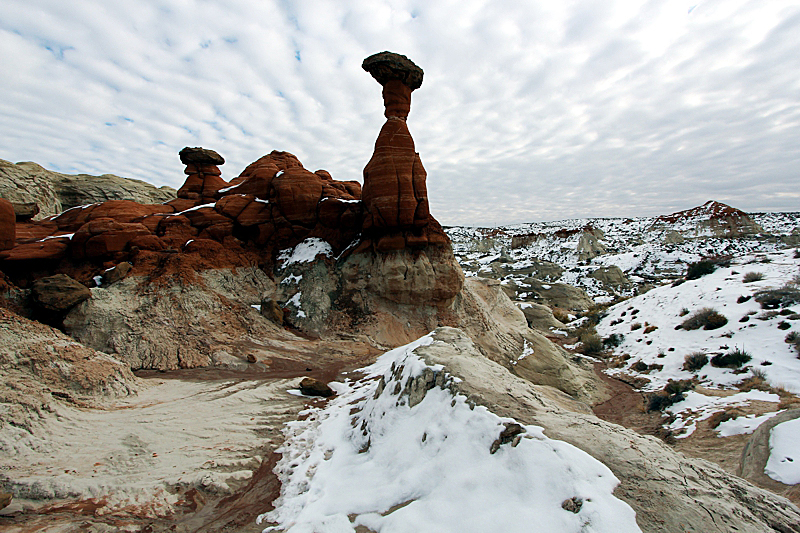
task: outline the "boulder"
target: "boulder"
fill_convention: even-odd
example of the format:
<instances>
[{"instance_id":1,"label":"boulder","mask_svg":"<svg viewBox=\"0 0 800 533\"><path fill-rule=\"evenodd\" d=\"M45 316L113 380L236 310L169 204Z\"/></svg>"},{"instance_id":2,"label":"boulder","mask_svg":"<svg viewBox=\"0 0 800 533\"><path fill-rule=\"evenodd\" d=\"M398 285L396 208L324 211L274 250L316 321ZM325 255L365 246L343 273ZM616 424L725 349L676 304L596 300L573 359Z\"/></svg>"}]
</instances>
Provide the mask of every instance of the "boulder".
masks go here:
<instances>
[{"instance_id":1,"label":"boulder","mask_svg":"<svg viewBox=\"0 0 800 533\"><path fill-rule=\"evenodd\" d=\"M664 244L682 244L686 240L679 231L671 230L664 233Z\"/></svg>"},{"instance_id":2,"label":"boulder","mask_svg":"<svg viewBox=\"0 0 800 533\"><path fill-rule=\"evenodd\" d=\"M225 163L224 158L216 152L212 150L199 147L184 147L179 153L180 160L184 165L188 165L192 164L197 165L221 165Z\"/></svg>"},{"instance_id":3,"label":"boulder","mask_svg":"<svg viewBox=\"0 0 800 533\"><path fill-rule=\"evenodd\" d=\"M788 495L793 492L797 496L799 487L786 485L770 478L765 472L765 467L770 456L770 437L772 428L781 423L800 418L800 409L790 409L781 412L762 423L752 434L743 448L737 474L746 479L778 494Z\"/></svg>"},{"instance_id":4,"label":"boulder","mask_svg":"<svg viewBox=\"0 0 800 533\"><path fill-rule=\"evenodd\" d=\"M261 299L260 310L260 314L280 326L282 326L284 322L284 310L273 298L269 297Z\"/></svg>"},{"instance_id":5,"label":"boulder","mask_svg":"<svg viewBox=\"0 0 800 533\"><path fill-rule=\"evenodd\" d=\"M60 313L66 312L78 304L92 297L92 293L87 287L64 274L57 274L36 280L32 285L31 295L34 303L39 307L48 311Z\"/></svg>"},{"instance_id":6,"label":"boulder","mask_svg":"<svg viewBox=\"0 0 800 533\"><path fill-rule=\"evenodd\" d=\"M547 332L554 328L565 328L564 324L555 318L552 309L548 306L535 303L525 303L520 306L523 313L530 328L540 331Z\"/></svg>"},{"instance_id":7,"label":"boulder","mask_svg":"<svg viewBox=\"0 0 800 533\"><path fill-rule=\"evenodd\" d=\"M615 265L610 265L612 266L601 267L590 273L589 276L599 281L604 285L613 289L617 289L626 288L632 286L630 281L619 267Z\"/></svg>"},{"instance_id":8,"label":"boulder","mask_svg":"<svg viewBox=\"0 0 800 533\"><path fill-rule=\"evenodd\" d=\"M16 164L0 159L0 197L4 198L11 203L18 218L25 220L33 218L38 220L62 211L62 206L52 182L52 173L34 163L20 163Z\"/></svg>"},{"instance_id":9,"label":"boulder","mask_svg":"<svg viewBox=\"0 0 800 533\"><path fill-rule=\"evenodd\" d=\"M0 510L1 510L6 507L10 504L13 498L13 494L1 491L0 492Z\"/></svg>"},{"instance_id":10,"label":"boulder","mask_svg":"<svg viewBox=\"0 0 800 533\"><path fill-rule=\"evenodd\" d=\"M581 234L578 243L576 251L579 260L584 261L606 253L606 248L600 241L603 233L598 230L584 230Z\"/></svg>"},{"instance_id":11,"label":"boulder","mask_svg":"<svg viewBox=\"0 0 800 533\"><path fill-rule=\"evenodd\" d=\"M301 380L299 387L302 394L310 396L330 397L334 394L333 390L326 384L314 378L306 377Z\"/></svg>"},{"instance_id":12,"label":"boulder","mask_svg":"<svg viewBox=\"0 0 800 533\"><path fill-rule=\"evenodd\" d=\"M575 311L580 310L586 310L594 305L593 301L584 290L567 284L559 283L546 283L540 280L533 278L527 278L523 281L531 287L527 292L533 292L540 301L552 307L558 307L567 310Z\"/></svg>"},{"instance_id":13,"label":"boulder","mask_svg":"<svg viewBox=\"0 0 800 533\"><path fill-rule=\"evenodd\" d=\"M102 276L103 284L108 285L119 281L128 275L132 269L131 263L124 261L103 272Z\"/></svg>"},{"instance_id":14,"label":"boulder","mask_svg":"<svg viewBox=\"0 0 800 533\"><path fill-rule=\"evenodd\" d=\"M16 217L13 206L10 202L3 198L0 198L0 251L7 250L14 247L16 239Z\"/></svg>"}]
</instances>

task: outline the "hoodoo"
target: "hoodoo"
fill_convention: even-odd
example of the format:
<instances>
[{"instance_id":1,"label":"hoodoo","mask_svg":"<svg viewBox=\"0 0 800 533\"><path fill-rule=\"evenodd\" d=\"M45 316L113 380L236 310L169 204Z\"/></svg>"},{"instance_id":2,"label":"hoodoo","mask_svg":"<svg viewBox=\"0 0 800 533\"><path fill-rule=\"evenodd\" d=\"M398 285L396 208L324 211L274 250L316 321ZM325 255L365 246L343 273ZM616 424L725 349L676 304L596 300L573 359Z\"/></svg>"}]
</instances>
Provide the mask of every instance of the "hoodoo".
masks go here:
<instances>
[{"instance_id":1,"label":"hoodoo","mask_svg":"<svg viewBox=\"0 0 800 533\"><path fill-rule=\"evenodd\" d=\"M446 238L436 222L430 216L426 184L426 173L406 123L410 108L412 91L420 87L423 79L423 70L405 56L389 52L381 52L365 59L361 67L371 74L382 86L386 121L379 134L372 157L364 169L364 183L362 197L366 211L363 227L366 235L376 238L376 247L380 252L411 247L420 247L432 243L446 242Z\"/></svg>"}]
</instances>

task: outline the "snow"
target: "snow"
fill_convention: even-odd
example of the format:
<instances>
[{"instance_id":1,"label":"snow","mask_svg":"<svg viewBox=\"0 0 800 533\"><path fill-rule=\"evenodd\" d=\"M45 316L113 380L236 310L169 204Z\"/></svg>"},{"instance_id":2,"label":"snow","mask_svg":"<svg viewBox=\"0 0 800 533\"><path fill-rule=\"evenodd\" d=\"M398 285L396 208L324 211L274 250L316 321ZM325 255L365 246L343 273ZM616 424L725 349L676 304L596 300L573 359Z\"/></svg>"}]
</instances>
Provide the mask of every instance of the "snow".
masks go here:
<instances>
[{"instance_id":1,"label":"snow","mask_svg":"<svg viewBox=\"0 0 800 533\"><path fill-rule=\"evenodd\" d=\"M788 485L800 484L800 448L798 444L800 440L800 419L793 419L776 425L771 429L769 441L770 449L770 455L763 471L772 479Z\"/></svg>"},{"instance_id":2,"label":"snow","mask_svg":"<svg viewBox=\"0 0 800 533\"><path fill-rule=\"evenodd\" d=\"M489 452L493 443L510 419L498 417L483 407L470 407L465 397L448 389L455 379L444 373L445 388L434 387L412 408L404 391L412 378L428 370L437 373L444 372L442 366L428 366L413 350L434 341L430 335L384 354L375 364L360 370L366 376L356 381L330 384L338 394L323 407L307 409L305 419L287 424L285 445L278 451L283 455L275 470L282 483L281 495L275 502L275 509L259 517L259 522L275 524L263 530L295 533L328 532L354 532L359 525L385 533L429 531L445 532L530 532L533 523L540 531L613 533L639 531L632 508L612 495L618 481L605 465L567 443L547 438L540 427L527 425L517 445L503 444L494 455ZM579 498L583 505L576 514L562 508L562 501Z\"/></svg>"},{"instance_id":3,"label":"snow","mask_svg":"<svg viewBox=\"0 0 800 533\"><path fill-rule=\"evenodd\" d=\"M219 189L217 193L225 193L233 190L237 188L246 182L242 182L235 185Z\"/></svg>"},{"instance_id":4,"label":"snow","mask_svg":"<svg viewBox=\"0 0 800 533\"><path fill-rule=\"evenodd\" d=\"M217 204L213 203L208 203L189 208L180 212L174 213L170 213L163 215L166 217L180 216L186 213L194 211L205 208L212 208Z\"/></svg>"},{"instance_id":5,"label":"snow","mask_svg":"<svg viewBox=\"0 0 800 533\"><path fill-rule=\"evenodd\" d=\"M331 257L334 253L329 243L319 238L307 238L295 247L282 250L278 256L278 260L282 262L282 268L285 268L292 264L306 262L313 262L319 254Z\"/></svg>"},{"instance_id":6,"label":"snow","mask_svg":"<svg viewBox=\"0 0 800 533\"><path fill-rule=\"evenodd\" d=\"M527 340L524 340L523 349L522 353L518 356L516 360L511 361L512 365L516 365L520 361L525 358L534 354L534 347L530 346Z\"/></svg>"},{"instance_id":7,"label":"snow","mask_svg":"<svg viewBox=\"0 0 800 533\"><path fill-rule=\"evenodd\" d=\"M361 200L355 199L346 199L335 197L325 197L320 200L320 203L326 201L337 201L343 203L356 204L361 202Z\"/></svg>"},{"instance_id":8,"label":"snow","mask_svg":"<svg viewBox=\"0 0 800 533\"><path fill-rule=\"evenodd\" d=\"M674 438L687 438L696 430L698 422L708 419L714 414L727 408L746 405L751 401L759 401L779 403L781 399L779 395L756 390L738 393L727 396L711 396L692 391L684 393L685 399L672 405L665 410L675 416L675 420L665 427L675 432L683 431Z\"/></svg>"},{"instance_id":9,"label":"snow","mask_svg":"<svg viewBox=\"0 0 800 533\"><path fill-rule=\"evenodd\" d=\"M261 304L251 304L251 307L256 310L260 312L261 310Z\"/></svg>"},{"instance_id":10,"label":"snow","mask_svg":"<svg viewBox=\"0 0 800 533\"><path fill-rule=\"evenodd\" d=\"M749 366L759 368L771 385L784 387L791 392L800 392L800 362L794 349L783 340L788 332L800 330L800 324L797 320L788 321L790 330L779 330L777 326L784 317L777 315L768 319L752 296L757 291L772 287L780 287L792 280L798 271L798 261L793 258L793 249L765 255L769 262L757 263L757 270L765 275L763 281L743 284L742 277L745 272L756 269L753 256L744 256L734 260L730 267L719 268L711 274L674 286L664 285L611 307L595 329L603 338L615 332L625 335L623 343L613 351L630 355L626 368L612 369L609 374L621 373L638 374L629 367L638 361L662 365L664 369L640 374L652 381L643 389L651 391L662 389L669 380L689 379L695 376L704 387L732 387L749 377L749 373L737 373L732 368L717 368L708 364L695 373L683 369L684 357L694 352L704 352L711 358L714 354L725 353L738 347L752 355ZM681 316L684 308L691 313L705 307L713 307L729 320L722 328L712 330L674 330L689 315ZM632 324L637 322L658 328L647 333L645 326L631 331ZM749 300L737 304L739 296L751 296ZM745 316L749 317L746 322L739 321Z\"/></svg>"},{"instance_id":11,"label":"snow","mask_svg":"<svg viewBox=\"0 0 800 533\"><path fill-rule=\"evenodd\" d=\"M305 312L301 307L301 300L302 294L301 292L297 292L286 302L286 306L294 306L297 310L296 314L300 318L305 318L308 316Z\"/></svg>"},{"instance_id":12,"label":"snow","mask_svg":"<svg viewBox=\"0 0 800 533\"><path fill-rule=\"evenodd\" d=\"M783 411L782 410L760 415L749 415L737 417L720 423L715 429L720 437L725 437L753 433L762 423Z\"/></svg>"},{"instance_id":13,"label":"snow","mask_svg":"<svg viewBox=\"0 0 800 533\"><path fill-rule=\"evenodd\" d=\"M289 274L281 280L280 284L284 284L299 283L302 279L302 275Z\"/></svg>"},{"instance_id":14,"label":"snow","mask_svg":"<svg viewBox=\"0 0 800 533\"><path fill-rule=\"evenodd\" d=\"M686 401L673 405L671 427L689 436L698 422L732 406L754 401L754 397L729 394L752 376L763 378L769 386L800 394L800 362L795 348L784 340L789 333L800 334L799 303L782 310L765 310L752 298L756 291L799 284L800 262L794 256L797 245L787 246L787 237L797 232L800 213L751 214L752 220L763 228L765 235L730 238L712 236L707 221L714 203L692 210L692 216L672 222L657 217L581 219L521 224L494 228L447 227L455 254L466 275L497 278L505 287L516 287L516 303L522 310L530 302L546 303L546 296L531 288L529 277L540 278L544 290L558 282L582 288L596 304L610 304L596 328L602 338L616 333L625 336L620 346L612 349L622 366L606 370L611 375L624 374L640 379L642 391L652 393L663 390L669 381L692 379L703 393L687 395L698 403L692 406ZM699 351L709 357L739 348L753 356L742 368L718 368L708 364L697 371L683 370L685 356ZM726 326L715 330L675 330L685 320L684 309L689 313L710 306L728 318ZM673 281L686 275L687 265L709 256L732 256L731 264L699 279L672 286ZM589 260L579 260L578 243L587 227L607 251ZM619 266L632 284L611 287L590 276L600 267ZM758 418L754 417L723 423L721 431L746 431ZM564 270L557 276L536 273L542 261L554 262ZM765 276L761 281L743 283L744 274L757 271ZM567 324L573 332L589 319ZM635 372L633 366L642 361L649 369Z\"/></svg>"}]
</instances>

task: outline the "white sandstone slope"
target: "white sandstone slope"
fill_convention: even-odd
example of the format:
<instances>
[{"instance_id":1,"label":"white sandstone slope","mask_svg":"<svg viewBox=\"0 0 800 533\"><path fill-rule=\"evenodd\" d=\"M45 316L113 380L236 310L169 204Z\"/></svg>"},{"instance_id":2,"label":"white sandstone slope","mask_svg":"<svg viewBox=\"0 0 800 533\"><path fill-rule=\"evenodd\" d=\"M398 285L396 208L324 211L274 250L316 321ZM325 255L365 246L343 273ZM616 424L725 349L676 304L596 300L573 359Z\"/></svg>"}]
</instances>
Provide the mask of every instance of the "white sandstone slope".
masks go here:
<instances>
[{"instance_id":1,"label":"white sandstone slope","mask_svg":"<svg viewBox=\"0 0 800 533\"><path fill-rule=\"evenodd\" d=\"M529 532L533 523L544 531L575 532L639 532L632 509L612 494L618 481L603 464L571 445L546 437L539 426L518 426L519 436L500 437L515 420L496 416L484 407L476 407L453 388L458 381L440 365L429 366L414 350L434 342L434 333L383 355L376 363L362 370L366 377L337 384L338 396L324 409L310 410L308 418L288 425L288 441L282 449L283 457L276 470L284 484L277 508L260 519L278 523L264 531L325 532L353 532L358 525L380 532L484 532L488 531Z\"/></svg>"},{"instance_id":2,"label":"white sandstone slope","mask_svg":"<svg viewBox=\"0 0 800 533\"><path fill-rule=\"evenodd\" d=\"M391 351L344 383L333 384L339 395L323 408L307 410L305 419L286 426L287 439L276 472L284 485L274 510L261 516L267 532L414 532L559 531L717 532L738 530L751 532L800 531L800 511L786 500L755 487L707 462L683 457L655 438L642 436L594 417L584 405L552 388L533 385L480 354L472 340L456 328L440 328L428 336Z\"/></svg>"}]
</instances>

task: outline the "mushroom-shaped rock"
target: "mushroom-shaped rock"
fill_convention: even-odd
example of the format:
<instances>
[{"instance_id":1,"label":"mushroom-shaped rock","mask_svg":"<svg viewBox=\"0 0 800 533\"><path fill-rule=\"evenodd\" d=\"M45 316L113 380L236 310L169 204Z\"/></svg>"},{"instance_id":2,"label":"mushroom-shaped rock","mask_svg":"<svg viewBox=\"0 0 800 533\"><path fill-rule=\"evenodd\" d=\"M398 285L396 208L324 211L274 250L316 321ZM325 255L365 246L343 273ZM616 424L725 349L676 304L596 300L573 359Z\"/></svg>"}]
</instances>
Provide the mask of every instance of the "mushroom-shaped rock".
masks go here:
<instances>
[{"instance_id":1,"label":"mushroom-shaped rock","mask_svg":"<svg viewBox=\"0 0 800 533\"><path fill-rule=\"evenodd\" d=\"M386 121L377 139L373 155L364 170L364 182L362 196L367 212L364 223L364 229L373 233L384 234L387 230L420 228L426 226L430 219L426 185L426 174L405 121L409 111L411 91L419 87L422 81L422 70L404 56L387 52L368 57L362 66L383 86L383 93Z\"/></svg>"},{"instance_id":2,"label":"mushroom-shaped rock","mask_svg":"<svg viewBox=\"0 0 800 533\"><path fill-rule=\"evenodd\" d=\"M362 68L369 73L382 85L392 80L398 80L402 82L412 90L418 89L422 83L424 71L405 56L400 54L384 51L370 56L363 61Z\"/></svg>"},{"instance_id":3,"label":"mushroom-shaped rock","mask_svg":"<svg viewBox=\"0 0 800 533\"><path fill-rule=\"evenodd\" d=\"M220 165L225 163L224 158L216 152L212 150L199 147L184 147L179 153L180 160L183 164L188 165L192 164L199 165Z\"/></svg>"},{"instance_id":4,"label":"mushroom-shaped rock","mask_svg":"<svg viewBox=\"0 0 800 533\"><path fill-rule=\"evenodd\" d=\"M186 166L185 172L187 179L177 193L178 198L188 199L205 203L213 201L216 197L218 191L228 185L221 177L221 172L217 166L224 163L224 158L214 151L198 147L186 147L179 152L180 159Z\"/></svg>"}]
</instances>

